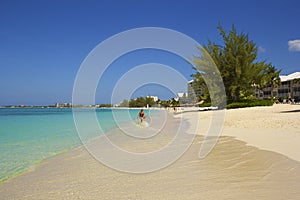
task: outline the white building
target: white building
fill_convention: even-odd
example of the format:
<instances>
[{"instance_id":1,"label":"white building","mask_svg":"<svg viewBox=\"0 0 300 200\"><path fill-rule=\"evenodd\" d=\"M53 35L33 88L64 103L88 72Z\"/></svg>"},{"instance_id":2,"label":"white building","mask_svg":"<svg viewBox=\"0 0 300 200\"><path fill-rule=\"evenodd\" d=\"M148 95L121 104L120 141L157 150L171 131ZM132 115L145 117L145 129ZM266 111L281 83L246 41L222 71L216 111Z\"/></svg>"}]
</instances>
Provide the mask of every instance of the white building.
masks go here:
<instances>
[{"instance_id":1,"label":"white building","mask_svg":"<svg viewBox=\"0 0 300 200\"><path fill-rule=\"evenodd\" d=\"M147 96L147 98L152 98L156 103L158 100L158 96Z\"/></svg>"},{"instance_id":2,"label":"white building","mask_svg":"<svg viewBox=\"0 0 300 200\"><path fill-rule=\"evenodd\" d=\"M300 100L300 72L296 72L289 75L284 76L280 76L281 81L281 85L277 88L277 95L280 101L281 100L285 100L283 99L299 102Z\"/></svg>"},{"instance_id":3,"label":"white building","mask_svg":"<svg viewBox=\"0 0 300 200\"><path fill-rule=\"evenodd\" d=\"M195 90L195 86L196 82L193 80L192 80L188 82L187 87L188 95L191 102L195 103L197 102L197 98L201 95L202 92L200 87L196 89Z\"/></svg>"},{"instance_id":4,"label":"white building","mask_svg":"<svg viewBox=\"0 0 300 200\"><path fill-rule=\"evenodd\" d=\"M274 87L268 87L264 88L261 90L255 90L255 96L259 99L269 99L273 97L277 98L280 102L285 101L289 101L300 102L300 72L296 72L288 75L284 75L280 76L281 83L282 84L278 86L273 88Z\"/></svg>"}]
</instances>

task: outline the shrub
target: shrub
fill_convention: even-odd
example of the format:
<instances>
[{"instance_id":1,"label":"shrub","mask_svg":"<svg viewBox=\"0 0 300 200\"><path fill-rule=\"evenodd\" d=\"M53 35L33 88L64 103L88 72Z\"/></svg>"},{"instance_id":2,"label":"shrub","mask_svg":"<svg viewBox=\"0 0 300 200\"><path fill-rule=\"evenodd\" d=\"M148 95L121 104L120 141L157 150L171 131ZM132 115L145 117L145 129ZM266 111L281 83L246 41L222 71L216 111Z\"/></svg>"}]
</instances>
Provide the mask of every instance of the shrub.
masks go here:
<instances>
[{"instance_id":1,"label":"shrub","mask_svg":"<svg viewBox=\"0 0 300 200\"><path fill-rule=\"evenodd\" d=\"M227 104L227 109L240 108L248 107L261 106L271 106L273 105L273 101L271 100L242 100L238 102L234 102Z\"/></svg>"},{"instance_id":2,"label":"shrub","mask_svg":"<svg viewBox=\"0 0 300 200\"><path fill-rule=\"evenodd\" d=\"M206 102L204 103L199 105L199 107L210 107L211 105L211 103L210 102Z\"/></svg>"}]
</instances>

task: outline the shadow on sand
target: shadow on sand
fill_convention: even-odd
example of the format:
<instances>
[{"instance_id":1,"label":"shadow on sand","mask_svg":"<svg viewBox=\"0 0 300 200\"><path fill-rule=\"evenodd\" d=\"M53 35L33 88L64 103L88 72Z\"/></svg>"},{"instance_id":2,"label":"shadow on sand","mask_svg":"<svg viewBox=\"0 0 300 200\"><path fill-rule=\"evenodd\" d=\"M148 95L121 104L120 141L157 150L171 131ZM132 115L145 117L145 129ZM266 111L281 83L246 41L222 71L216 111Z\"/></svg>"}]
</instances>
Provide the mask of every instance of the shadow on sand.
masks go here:
<instances>
[{"instance_id":1,"label":"shadow on sand","mask_svg":"<svg viewBox=\"0 0 300 200\"><path fill-rule=\"evenodd\" d=\"M291 113L300 112L300 109L297 109L297 110L283 111L279 112L282 113Z\"/></svg>"}]
</instances>

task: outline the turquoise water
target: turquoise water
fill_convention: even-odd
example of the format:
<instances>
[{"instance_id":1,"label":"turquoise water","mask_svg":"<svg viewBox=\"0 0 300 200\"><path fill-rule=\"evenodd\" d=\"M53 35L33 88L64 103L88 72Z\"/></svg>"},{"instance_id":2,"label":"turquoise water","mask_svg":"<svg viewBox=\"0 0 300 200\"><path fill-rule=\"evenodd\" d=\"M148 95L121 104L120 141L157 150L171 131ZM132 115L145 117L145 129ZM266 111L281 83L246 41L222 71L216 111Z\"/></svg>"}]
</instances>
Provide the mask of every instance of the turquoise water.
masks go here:
<instances>
[{"instance_id":1,"label":"turquoise water","mask_svg":"<svg viewBox=\"0 0 300 200\"><path fill-rule=\"evenodd\" d=\"M14 176L30 168L31 166L59 153L67 151L82 144L76 130L72 113L72 109L68 108L0 108L0 182ZM118 115L123 123L129 122L130 120L135 119L139 110L96 109L96 115L99 123L104 133L117 127L113 117L113 113ZM88 119L84 123L84 127L86 127L85 133L87 138L92 138L100 135L98 127L94 124L91 124ZM80 114L83 118L91 113L92 109L80 109ZM132 119L128 119L128 112L131 117Z\"/></svg>"}]
</instances>

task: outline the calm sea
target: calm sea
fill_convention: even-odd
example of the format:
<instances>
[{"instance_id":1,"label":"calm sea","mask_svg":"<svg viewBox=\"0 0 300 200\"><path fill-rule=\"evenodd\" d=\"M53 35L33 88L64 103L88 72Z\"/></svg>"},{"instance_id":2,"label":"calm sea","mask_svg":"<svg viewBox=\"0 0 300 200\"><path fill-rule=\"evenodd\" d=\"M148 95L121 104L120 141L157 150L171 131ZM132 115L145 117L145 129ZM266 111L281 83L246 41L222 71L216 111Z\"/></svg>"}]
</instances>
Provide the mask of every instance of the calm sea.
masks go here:
<instances>
[{"instance_id":1,"label":"calm sea","mask_svg":"<svg viewBox=\"0 0 300 200\"><path fill-rule=\"evenodd\" d=\"M27 170L33 165L42 161L43 160L76 147L82 144L75 127L71 108L0 108L0 182ZM114 109L96 109L96 115L103 132L99 132L98 126L94 124L90 124L89 120L84 121L86 129L85 133L89 139L97 136L117 127L112 114L117 115L120 120L125 123L135 118L140 110ZM91 109L80 109L80 116L90 115L92 111ZM131 117L132 118L128 118L128 112Z\"/></svg>"}]
</instances>

